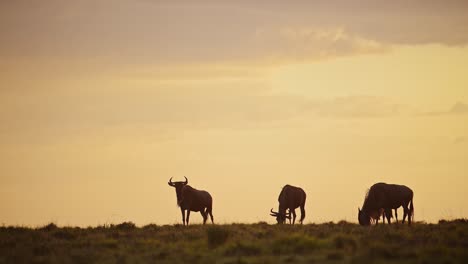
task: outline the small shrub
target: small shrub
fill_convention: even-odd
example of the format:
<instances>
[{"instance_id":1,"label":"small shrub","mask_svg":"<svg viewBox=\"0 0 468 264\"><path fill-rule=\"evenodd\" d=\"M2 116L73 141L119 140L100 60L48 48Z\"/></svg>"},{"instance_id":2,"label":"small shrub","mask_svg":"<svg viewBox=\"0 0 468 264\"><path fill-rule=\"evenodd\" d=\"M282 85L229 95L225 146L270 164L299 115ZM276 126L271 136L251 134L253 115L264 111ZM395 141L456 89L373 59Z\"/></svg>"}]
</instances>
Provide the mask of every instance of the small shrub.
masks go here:
<instances>
[{"instance_id":1,"label":"small shrub","mask_svg":"<svg viewBox=\"0 0 468 264\"><path fill-rule=\"evenodd\" d=\"M124 222L120 224L118 224L115 226L117 229L124 230L131 230L136 228L136 225L132 222Z\"/></svg>"},{"instance_id":2,"label":"small shrub","mask_svg":"<svg viewBox=\"0 0 468 264\"><path fill-rule=\"evenodd\" d=\"M218 226L211 226L206 229L207 237L209 246L214 247L224 244L227 240L229 236L229 231L225 228Z\"/></svg>"},{"instance_id":3,"label":"small shrub","mask_svg":"<svg viewBox=\"0 0 468 264\"><path fill-rule=\"evenodd\" d=\"M345 220L340 220L337 224L337 225L344 226L349 226L353 224L349 222L348 222Z\"/></svg>"},{"instance_id":4,"label":"small shrub","mask_svg":"<svg viewBox=\"0 0 468 264\"><path fill-rule=\"evenodd\" d=\"M149 230L155 231L159 229L159 226L155 224L149 224L142 227L144 228L142 229Z\"/></svg>"},{"instance_id":5,"label":"small shrub","mask_svg":"<svg viewBox=\"0 0 468 264\"><path fill-rule=\"evenodd\" d=\"M50 223L40 228L39 229L39 230L48 231L52 231L57 229L58 228L56 224L52 223Z\"/></svg>"}]
</instances>

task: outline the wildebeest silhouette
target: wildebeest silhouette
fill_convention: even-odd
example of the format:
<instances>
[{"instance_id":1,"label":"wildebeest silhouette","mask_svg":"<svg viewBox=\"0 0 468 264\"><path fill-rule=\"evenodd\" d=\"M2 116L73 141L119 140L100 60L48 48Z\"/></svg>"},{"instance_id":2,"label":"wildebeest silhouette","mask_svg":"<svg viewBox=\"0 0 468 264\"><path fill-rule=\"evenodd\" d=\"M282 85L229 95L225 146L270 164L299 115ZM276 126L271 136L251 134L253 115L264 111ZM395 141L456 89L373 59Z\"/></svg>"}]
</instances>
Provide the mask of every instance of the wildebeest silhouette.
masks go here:
<instances>
[{"instance_id":1,"label":"wildebeest silhouette","mask_svg":"<svg viewBox=\"0 0 468 264\"><path fill-rule=\"evenodd\" d=\"M371 225L371 219L377 220L384 211L388 221L390 224L391 210L394 209L396 215L396 209L402 206L404 210L404 214L402 223L404 223L407 216L408 216L408 223L410 226L414 216L413 195L413 191L406 186L393 184L379 183L375 183L369 190L365 198L362 209L358 208L358 220L361 225Z\"/></svg>"},{"instance_id":2,"label":"wildebeest silhouette","mask_svg":"<svg viewBox=\"0 0 468 264\"><path fill-rule=\"evenodd\" d=\"M210 194L206 191L202 190L198 190L188 185L188 179L184 176L186 182L172 182L172 176L167 184L175 188L177 197L177 204L181 209L183 224L188 226L189 222L190 212L192 211L196 212L200 212L203 218L203 224L205 224L207 220L209 214L212 223L214 223L213 219L212 210L212 198ZM185 211L187 211L187 215L185 217Z\"/></svg>"},{"instance_id":3,"label":"wildebeest silhouette","mask_svg":"<svg viewBox=\"0 0 468 264\"><path fill-rule=\"evenodd\" d=\"M278 224L283 224L287 218L291 224L291 213L293 217L292 224L294 224L296 217L295 209L300 207L301 212L301 216L300 223L302 224L305 217L305 210L306 194L303 189L293 186L289 185L285 185L282 190L278 198L279 205L278 212L274 212L272 207L271 211L270 209L271 214L270 215L276 218ZM289 210L289 213L286 213L286 210Z\"/></svg>"}]
</instances>

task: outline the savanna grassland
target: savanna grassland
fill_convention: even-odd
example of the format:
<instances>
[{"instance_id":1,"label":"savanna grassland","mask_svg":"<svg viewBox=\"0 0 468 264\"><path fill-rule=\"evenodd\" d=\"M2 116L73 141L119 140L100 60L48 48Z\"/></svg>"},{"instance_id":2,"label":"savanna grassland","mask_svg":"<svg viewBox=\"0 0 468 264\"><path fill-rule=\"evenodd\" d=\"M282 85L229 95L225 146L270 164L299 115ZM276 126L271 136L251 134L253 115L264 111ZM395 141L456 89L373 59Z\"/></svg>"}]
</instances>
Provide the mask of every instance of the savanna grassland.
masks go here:
<instances>
[{"instance_id":1,"label":"savanna grassland","mask_svg":"<svg viewBox=\"0 0 468 264\"><path fill-rule=\"evenodd\" d=\"M410 228L406 225L382 225L365 227L345 222L320 224L294 225L269 225L265 223L217 225L194 225L186 227L179 225L149 225L138 228L132 223L85 228L71 227L58 227L53 224L38 228L10 227L6 226L0 227L0 263L468 263L468 220L462 219L450 221L441 221L437 224L414 223Z\"/></svg>"}]
</instances>

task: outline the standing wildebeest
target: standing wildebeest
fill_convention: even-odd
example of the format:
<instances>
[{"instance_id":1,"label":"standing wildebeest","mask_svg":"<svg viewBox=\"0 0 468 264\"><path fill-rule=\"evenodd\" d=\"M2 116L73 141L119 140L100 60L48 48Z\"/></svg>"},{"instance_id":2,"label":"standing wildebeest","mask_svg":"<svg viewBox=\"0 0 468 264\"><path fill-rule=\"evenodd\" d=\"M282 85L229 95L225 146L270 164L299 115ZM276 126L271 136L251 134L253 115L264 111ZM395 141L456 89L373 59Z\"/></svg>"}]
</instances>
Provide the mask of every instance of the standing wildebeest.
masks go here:
<instances>
[{"instance_id":1,"label":"standing wildebeest","mask_svg":"<svg viewBox=\"0 0 468 264\"><path fill-rule=\"evenodd\" d=\"M285 185L282 190L278 198L279 205L278 212L274 212L272 207L270 215L276 217L278 224L283 224L288 217L290 224L291 222L291 212L293 216L292 224L296 223L295 222L296 217L295 208L300 207L301 212L301 216L300 223L302 224L305 217L305 208L304 210L306 199L306 194L303 189L289 185ZM289 209L289 213L285 213L287 209Z\"/></svg>"},{"instance_id":2,"label":"standing wildebeest","mask_svg":"<svg viewBox=\"0 0 468 264\"><path fill-rule=\"evenodd\" d=\"M170 186L175 187L176 191L177 199L177 203L181 210L183 222L184 226L189 224L190 211L200 212L203 218L203 224L205 224L209 213L211 220L213 224L212 205L212 198L210 194L206 191L200 190L195 189L188 185L188 179L184 176L186 182L172 182L172 176L168 183ZM185 219L185 211L187 211L187 215Z\"/></svg>"},{"instance_id":3,"label":"standing wildebeest","mask_svg":"<svg viewBox=\"0 0 468 264\"><path fill-rule=\"evenodd\" d=\"M403 223L408 215L408 224L410 225L414 216L413 197L413 191L409 188L403 185L399 185L382 183L377 183L370 188L367 194L361 211L358 207L358 220L361 225L370 225L372 218L377 220L380 216L383 209L389 223L390 223L391 209L396 209L402 206L404 210Z\"/></svg>"}]
</instances>

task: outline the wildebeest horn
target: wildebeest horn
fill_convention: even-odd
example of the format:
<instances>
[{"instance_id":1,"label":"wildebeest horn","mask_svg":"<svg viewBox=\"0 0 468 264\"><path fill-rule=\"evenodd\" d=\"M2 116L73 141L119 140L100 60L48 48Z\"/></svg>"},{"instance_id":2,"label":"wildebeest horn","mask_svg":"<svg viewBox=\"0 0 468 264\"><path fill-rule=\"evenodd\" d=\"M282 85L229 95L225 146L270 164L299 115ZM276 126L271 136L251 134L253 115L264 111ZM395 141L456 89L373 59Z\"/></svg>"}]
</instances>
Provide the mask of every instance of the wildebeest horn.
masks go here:
<instances>
[{"instance_id":1,"label":"wildebeest horn","mask_svg":"<svg viewBox=\"0 0 468 264\"><path fill-rule=\"evenodd\" d=\"M271 208L270 212L271 210L271 214L269 215L273 216L277 216L278 214L278 213L273 211L273 208Z\"/></svg>"},{"instance_id":2,"label":"wildebeest horn","mask_svg":"<svg viewBox=\"0 0 468 264\"><path fill-rule=\"evenodd\" d=\"M188 183L188 181L187 177L184 176L184 177L186 181L185 180L185 185L189 184Z\"/></svg>"},{"instance_id":3,"label":"wildebeest horn","mask_svg":"<svg viewBox=\"0 0 468 264\"><path fill-rule=\"evenodd\" d=\"M174 186L173 182L172 181L172 177L171 177L168 183L170 186Z\"/></svg>"}]
</instances>

